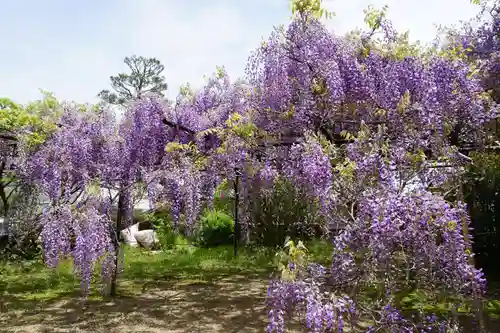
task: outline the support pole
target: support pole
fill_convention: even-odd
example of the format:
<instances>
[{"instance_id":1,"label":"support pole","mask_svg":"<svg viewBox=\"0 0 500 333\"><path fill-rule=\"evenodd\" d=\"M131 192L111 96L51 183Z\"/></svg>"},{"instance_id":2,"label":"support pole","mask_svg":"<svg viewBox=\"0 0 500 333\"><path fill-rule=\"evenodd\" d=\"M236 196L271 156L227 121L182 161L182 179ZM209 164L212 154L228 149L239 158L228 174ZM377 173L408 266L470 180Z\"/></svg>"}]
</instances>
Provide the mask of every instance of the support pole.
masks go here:
<instances>
[{"instance_id":1,"label":"support pole","mask_svg":"<svg viewBox=\"0 0 500 333\"><path fill-rule=\"evenodd\" d=\"M477 291L474 291L473 297L474 297L472 305L475 317L480 333L486 332L485 326L484 309L484 305L481 296L477 294ZM466 249L472 253L472 244L469 233L469 227L467 219L462 218L462 231L464 238ZM457 201L465 203L464 196L464 187L463 185L464 181L463 177L460 177L460 186L457 197ZM469 264L475 268L475 259L472 255L469 259ZM468 212L471 212L470 207Z\"/></svg>"},{"instance_id":2,"label":"support pole","mask_svg":"<svg viewBox=\"0 0 500 333\"><path fill-rule=\"evenodd\" d=\"M240 234L240 226L238 213L239 209L239 178L241 174L239 169L235 167L234 172L235 170L235 178L233 183L234 195L234 212L233 210L234 218L234 256L236 257L238 253L238 243L241 235Z\"/></svg>"}]
</instances>

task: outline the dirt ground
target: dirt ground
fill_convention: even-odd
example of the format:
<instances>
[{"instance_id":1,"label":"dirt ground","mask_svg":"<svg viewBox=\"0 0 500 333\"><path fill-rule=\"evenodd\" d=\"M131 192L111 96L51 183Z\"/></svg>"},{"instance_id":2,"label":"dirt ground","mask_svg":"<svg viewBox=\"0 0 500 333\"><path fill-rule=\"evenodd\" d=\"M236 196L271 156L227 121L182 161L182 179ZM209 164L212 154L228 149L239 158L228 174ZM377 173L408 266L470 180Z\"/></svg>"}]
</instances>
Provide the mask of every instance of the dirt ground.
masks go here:
<instances>
[{"instance_id":1,"label":"dirt ground","mask_svg":"<svg viewBox=\"0 0 500 333\"><path fill-rule=\"evenodd\" d=\"M223 278L213 283L185 284L171 282L143 287L144 293L139 297L120 297L108 302L88 300L84 303L78 300L64 299L48 303L31 301L27 304L20 305L16 302L16 309L9 309L9 302L5 302L0 317L0 332L55 332L103 332L110 333L117 332L124 333L149 332L153 333L208 332L212 333L219 332L265 332L267 317L265 302L267 284L265 279L240 276L232 276L228 278Z\"/></svg>"},{"instance_id":2,"label":"dirt ground","mask_svg":"<svg viewBox=\"0 0 500 333\"><path fill-rule=\"evenodd\" d=\"M265 304L267 280L261 277L231 276L212 282L191 283L179 281L159 282L154 284L148 283L143 286L141 296L122 296L109 301L97 300L83 301L66 296L54 301L4 301L0 309L0 332L52 333L80 333L85 332L126 333L200 333L205 332L244 333L265 332L267 320L267 312ZM489 332L499 332L500 322L496 320L488 323ZM475 332L474 325L468 318L465 323L465 332ZM306 332L297 325L293 325L286 331L291 333Z\"/></svg>"}]
</instances>

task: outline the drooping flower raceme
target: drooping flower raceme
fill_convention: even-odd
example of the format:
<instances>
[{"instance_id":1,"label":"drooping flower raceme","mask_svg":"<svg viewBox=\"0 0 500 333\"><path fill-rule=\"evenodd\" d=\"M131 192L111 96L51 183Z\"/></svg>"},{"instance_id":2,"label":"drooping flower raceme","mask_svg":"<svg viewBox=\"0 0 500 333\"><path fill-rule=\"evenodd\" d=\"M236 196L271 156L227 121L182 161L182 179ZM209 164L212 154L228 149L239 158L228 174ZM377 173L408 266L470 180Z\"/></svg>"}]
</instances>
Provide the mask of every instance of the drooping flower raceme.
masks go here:
<instances>
[{"instance_id":1,"label":"drooping flower raceme","mask_svg":"<svg viewBox=\"0 0 500 333\"><path fill-rule=\"evenodd\" d=\"M91 281L95 273L96 263L101 262L101 276L104 282L110 279L115 269L115 243L112 222L109 218L109 211L101 211L103 199L91 195L84 197L77 208L68 204L47 208L41 221L42 229L41 235L44 252L45 262L51 267L56 267L60 260L72 257L75 273L80 276L84 295L88 294Z\"/></svg>"},{"instance_id":2,"label":"drooping flower raceme","mask_svg":"<svg viewBox=\"0 0 500 333\"><path fill-rule=\"evenodd\" d=\"M272 282L270 289L271 319L269 330L280 332L290 310L305 313L309 329L329 323L328 311L312 311L321 304L328 309L328 300L318 303L314 294L355 295L370 288L377 289L376 297L368 305L355 302L359 319L374 322L370 332L385 329L406 332L426 332L426 326L419 326L404 317L400 311L402 306L397 296L417 289L429 291L441 290L448 295L461 295L468 299L481 296L485 288L484 275L473 266L466 231L469 223L465 207L460 203L449 203L441 196L427 192L427 188L409 189L406 182L424 171L430 159L457 162L450 134L455 129L463 136L472 129L477 130L496 113L485 100L480 79L470 75L470 68L463 61L435 56L426 59L414 57L397 58L372 50L363 54L356 46L345 39L333 36L321 23L306 15L297 16L286 31L276 31L251 58L247 73L256 87L250 100L257 112L255 116L257 125L278 136L302 136L311 129L332 142L337 134L336 124L345 120L362 126L348 130L358 136L345 150L345 160L336 156L336 174L316 180L317 171L328 172L322 159L311 159L310 150L299 150L297 145L286 173L292 180L313 174L308 183L317 185L315 190L323 189L323 180L328 180L330 191L332 219L343 221L343 229L333 235L334 253L329 279L316 282L320 292L313 291L310 277ZM434 184L442 184L444 179L433 173ZM340 326L340 320L335 318L335 325ZM440 324L429 325L438 330ZM399 173L399 180L395 180L394 173Z\"/></svg>"}]
</instances>

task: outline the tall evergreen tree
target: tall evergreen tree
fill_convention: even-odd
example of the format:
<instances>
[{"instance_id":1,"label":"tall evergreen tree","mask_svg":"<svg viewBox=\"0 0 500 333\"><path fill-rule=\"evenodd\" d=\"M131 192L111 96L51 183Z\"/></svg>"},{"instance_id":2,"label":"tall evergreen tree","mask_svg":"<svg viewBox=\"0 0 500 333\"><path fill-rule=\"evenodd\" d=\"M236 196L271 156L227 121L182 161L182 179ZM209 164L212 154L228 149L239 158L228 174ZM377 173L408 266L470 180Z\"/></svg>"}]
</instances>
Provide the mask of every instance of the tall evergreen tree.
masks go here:
<instances>
[{"instance_id":1,"label":"tall evergreen tree","mask_svg":"<svg viewBox=\"0 0 500 333\"><path fill-rule=\"evenodd\" d=\"M162 96L167 89L167 85L165 82L165 77L160 74L164 71L164 67L157 58L147 58L140 56L133 55L124 59L125 64L129 67L131 73L119 73L118 75L110 77L112 89L115 91L103 90L97 95L103 100L108 103L116 105L123 105L140 98L148 93L154 93Z\"/></svg>"}]
</instances>

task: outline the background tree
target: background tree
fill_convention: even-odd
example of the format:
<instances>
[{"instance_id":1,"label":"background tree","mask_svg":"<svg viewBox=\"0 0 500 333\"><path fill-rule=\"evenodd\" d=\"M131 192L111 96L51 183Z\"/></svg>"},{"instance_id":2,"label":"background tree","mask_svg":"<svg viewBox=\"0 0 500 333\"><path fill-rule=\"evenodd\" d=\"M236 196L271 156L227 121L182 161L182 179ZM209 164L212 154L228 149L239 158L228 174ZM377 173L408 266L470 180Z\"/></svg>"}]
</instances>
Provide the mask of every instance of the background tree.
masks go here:
<instances>
[{"instance_id":1,"label":"background tree","mask_svg":"<svg viewBox=\"0 0 500 333\"><path fill-rule=\"evenodd\" d=\"M21 150L32 151L42 143L55 131L56 127L57 118L62 108L55 97L50 93L42 91L43 99L31 102L25 106L16 103L8 98L0 98L0 133L4 136L3 140L5 145L0 162L0 192L1 206L3 210L3 214L7 215L10 206L9 201L19 185L16 172L12 165L18 164L20 158L15 158Z\"/></svg>"},{"instance_id":2,"label":"background tree","mask_svg":"<svg viewBox=\"0 0 500 333\"><path fill-rule=\"evenodd\" d=\"M116 105L122 105L140 98L148 93L154 93L162 96L167 89L167 85L165 82L165 77L161 75L165 67L155 58L147 58L140 56L133 55L130 57L125 57L124 62L130 68L131 74L123 73L119 73L118 75L110 77L113 92L109 90L103 90L97 95L103 100L108 103Z\"/></svg>"},{"instance_id":3,"label":"background tree","mask_svg":"<svg viewBox=\"0 0 500 333\"><path fill-rule=\"evenodd\" d=\"M6 215L8 208L8 200L10 196L14 191L11 189L7 190L14 180L10 175L9 168L8 166L12 160L13 156L12 155L15 149L17 139L14 131L27 121L26 115L23 111L22 107L8 98L0 98L0 123L1 145L0 180L0 197L4 215Z\"/></svg>"},{"instance_id":4,"label":"background tree","mask_svg":"<svg viewBox=\"0 0 500 333\"><path fill-rule=\"evenodd\" d=\"M41 214L41 209L39 205L41 199L36 188L23 181L21 175L25 167L26 158L40 149L44 142L53 135L57 128L58 118L62 111L63 107L51 93L41 90L42 98L23 105L16 103L8 98L0 98L0 133L1 137L0 170L0 216L4 216L7 235L2 235L4 241L0 256L11 259L18 258L32 258L37 255L38 251L36 240L39 234L38 221Z\"/></svg>"}]
</instances>

